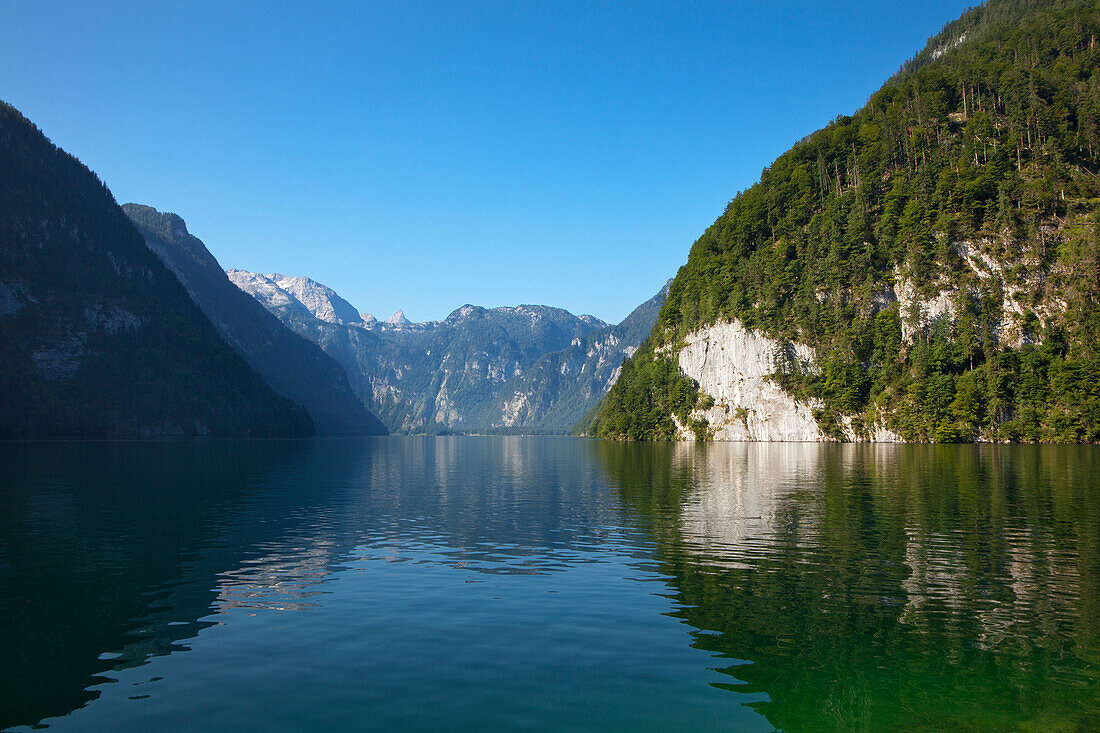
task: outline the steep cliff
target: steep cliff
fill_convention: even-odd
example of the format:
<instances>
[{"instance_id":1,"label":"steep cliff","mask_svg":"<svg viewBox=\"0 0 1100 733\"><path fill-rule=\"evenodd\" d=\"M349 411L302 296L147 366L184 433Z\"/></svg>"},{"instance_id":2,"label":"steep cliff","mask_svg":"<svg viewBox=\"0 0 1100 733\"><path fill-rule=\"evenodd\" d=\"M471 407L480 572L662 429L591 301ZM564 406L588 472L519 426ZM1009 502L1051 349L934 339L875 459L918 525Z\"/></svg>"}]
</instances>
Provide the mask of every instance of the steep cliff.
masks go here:
<instances>
[{"instance_id":1,"label":"steep cliff","mask_svg":"<svg viewBox=\"0 0 1100 733\"><path fill-rule=\"evenodd\" d=\"M650 339L635 355L585 431L605 437L663 440L685 435L750 440L1100 441L1100 179L1100 5L1084 0L994 0L952 22L853 116L844 116L800 142L763 171L760 182L736 196L694 246L675 280Z\"/></svg>"},{"instance_id":2,"label":"steep cliff","mask_svg":"<svg viewBox=\"0 0 1100 733\"><path fill-rule=\"evenodd\" d=\"M174 214L160 212L151 207L126 203L122 208L138 228L146 243L177 276L195 302L216 327L219 333L277 393L304 407L309 413L320 435L368 435L386 433L380 421L368 412L350 387L344 369L315 344L292 332L255 300L234 285L202 241L190 234L183 219ZM343 318L359 319L358 313L332 292L317 291L313 306L330 321L339 322ZM309 289L296 278L284 279L281 286L300 293Z\"/></svg>"}]
</instances>

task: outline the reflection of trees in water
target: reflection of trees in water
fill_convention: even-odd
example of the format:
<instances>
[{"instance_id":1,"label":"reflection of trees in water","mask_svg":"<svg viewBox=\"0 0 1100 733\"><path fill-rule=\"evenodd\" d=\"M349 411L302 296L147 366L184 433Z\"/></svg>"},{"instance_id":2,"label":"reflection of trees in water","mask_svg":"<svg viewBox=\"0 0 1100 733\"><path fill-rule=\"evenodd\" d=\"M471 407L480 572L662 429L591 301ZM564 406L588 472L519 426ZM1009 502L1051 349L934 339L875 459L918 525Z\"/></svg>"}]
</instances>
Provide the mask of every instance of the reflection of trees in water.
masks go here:
<instances>
[{"instance_id":1,"label":"reflection of trees in water","mask_svg":"<svg viewBox=\"0 0 1100 733\"><path fill-rule=\"evenodd\" d=\"M1001 729L1024 719L1044 729L1100 726L1098 590L1100 586L1100 496L1089 481L1100 473L1100 454L1089 448L1058 448L710 445L680 446L604 444L599 452L625 503L658 540L658 553L679 592L680 616L701 631L695 645L747 663L728 667L732 690L767 693L771 701L757 705L775 726L786 730L849 729Z\"/></svg>"}]
</instances>

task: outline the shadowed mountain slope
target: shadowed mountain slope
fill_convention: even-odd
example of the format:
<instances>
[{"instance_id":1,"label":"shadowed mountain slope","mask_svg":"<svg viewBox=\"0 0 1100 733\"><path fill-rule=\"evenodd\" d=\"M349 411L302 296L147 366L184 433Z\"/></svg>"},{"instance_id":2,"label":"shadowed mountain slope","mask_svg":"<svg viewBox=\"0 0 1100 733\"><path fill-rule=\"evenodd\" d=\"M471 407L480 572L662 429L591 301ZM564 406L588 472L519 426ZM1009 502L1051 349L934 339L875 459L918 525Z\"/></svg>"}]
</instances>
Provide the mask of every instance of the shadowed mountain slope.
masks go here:
<instances>
[{"instance_id":1,"label":"shadowed mountain slope","mask_svg":"<svg viewBox=\"0 0 1100 733\"><path fill-rule=\"evenodd\" d=\"M0 102L0 436L89 436L226 435L281 436L311 434L314 425L303 409L274 393L241 357L227 346L172 272L153 254L100 179L73 157L54 145L12 106Z\"/></svg>"},{"instance_id":2,"label":"shadowed mountain slope","mask_svg":"<svg viewBox=\"0 0 1100 733\"><path fill-rule=\"evenodd\" d=\"M231 283L218 262L199 239L190 234L183 219L174 214L160 212L151 207L126 203L122 208L136 225L150 247L178 277L192 297L225 340L260 374L275 391L305 408L311 416L319 434L332 435L385 434L385 427L363 405L351 390L344 369L315 344L292 332L255 300Z\"/></svg>"}]
</instances>

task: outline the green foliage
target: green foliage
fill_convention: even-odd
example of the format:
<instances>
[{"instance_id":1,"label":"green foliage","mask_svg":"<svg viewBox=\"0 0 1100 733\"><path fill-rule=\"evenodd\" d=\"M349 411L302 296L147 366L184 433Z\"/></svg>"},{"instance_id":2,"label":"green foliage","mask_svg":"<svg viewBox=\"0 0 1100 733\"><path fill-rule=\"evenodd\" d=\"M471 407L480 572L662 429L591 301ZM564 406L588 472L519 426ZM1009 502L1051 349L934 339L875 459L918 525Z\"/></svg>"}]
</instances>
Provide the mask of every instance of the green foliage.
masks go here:
<instances>
[{"instance_id":1,"label":"green foliage","mask_svg":"<svg viewBox=\"0 0 1100 733\"><path fill-rule=\"evenodd\" d=\"M619 379L584 432L589 435L637 440L673 440L676 436L676 426L672 418L673 414L686 426L691 426L699 437L705 437L705 425L691 422L689 414L700 400L698 386L690 379L682 375L676 363L663 354L654 354L648 342L640 351L645 357L624 360Z\"/></svg>"},{"instance_id":2,"label":"green foliage","mask_svg":"<svg viewBox=\"0 0 1100 733\"><path fill-rule=\"evenodd\" d=\"M820 374L777 373L775 380L798 399L821 399L823 427L845 413L863 424L885 424L909 440L953 442L963 440L1092 441L1100 440L1100 413L1094 400L1100 338L1100 178L1100 5L1094 1L993 1L952 23L851 117L844 116L797 144L762 172L760 182L733 198L720 218L697 240L673 284L652 335L655 348L637 355L605 402L596 422L605 437L665 436L659 416L620 412L668 403L673 412L689 410L688 400L668 402L668 389L680 376L655 377L671 364L661 353L693 330L721 319L734 319L773 338L812 345L820 358ZM919 314L902 312L882 296L903 279L922 293L955 292L954 315L917 328L912 339L902 339L902 323L919 324ZM1005 291L1026 309L1022 350L1006 340ZM967 242L1003 269L982 276L963 257L957 242ZM647 399L642 393L650 386L661 393Z\"/></svg>"}]
</instances>

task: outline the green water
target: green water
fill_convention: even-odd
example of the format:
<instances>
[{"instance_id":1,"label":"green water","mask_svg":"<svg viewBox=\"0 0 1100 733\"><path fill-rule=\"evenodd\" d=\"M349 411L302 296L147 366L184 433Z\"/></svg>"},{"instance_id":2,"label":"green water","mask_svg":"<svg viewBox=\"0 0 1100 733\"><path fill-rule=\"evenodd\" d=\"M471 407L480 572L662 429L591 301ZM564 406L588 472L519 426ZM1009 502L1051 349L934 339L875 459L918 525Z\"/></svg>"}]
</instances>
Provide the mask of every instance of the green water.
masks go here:
<instances>
[{"instance_id":1,"label":"green water","mask_svg":"<svg viewBox=\"0 0 1100 733\"><path fill-rule=\"evenodd\" d=\"M361 440L141 443L10 443L0 447L0 729L45 725L64 730L864 730L1100 730L1100 450L1087 447L960 446L628 445L559 438L381 438Z\"/></svg>"}]
</instances>

